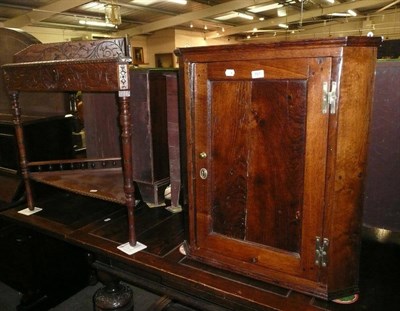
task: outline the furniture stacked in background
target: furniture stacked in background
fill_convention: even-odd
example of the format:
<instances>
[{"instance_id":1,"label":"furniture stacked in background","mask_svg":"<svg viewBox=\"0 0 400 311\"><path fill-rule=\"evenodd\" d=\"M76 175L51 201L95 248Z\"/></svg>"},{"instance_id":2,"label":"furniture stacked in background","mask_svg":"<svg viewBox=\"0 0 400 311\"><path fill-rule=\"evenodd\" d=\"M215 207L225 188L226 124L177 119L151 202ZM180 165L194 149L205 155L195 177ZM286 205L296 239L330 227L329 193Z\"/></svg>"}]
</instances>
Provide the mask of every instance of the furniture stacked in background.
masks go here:
<instances>
[{"instance_id":1,"label":"furniture stacked in background","mask_svg":"<svg viewBox=\"0 0 400 311\"><path fill-rule=\"evenodd\" d=\"M400 232L400 146L400 130L399 126L400 114L400 92L398 88L398 82L400 74L400 60L382 60L377 62L372 117L370 129L370 141L368 149L368 156L367 177L365 186L364 205L364 221L365 225L370 227L391 230L395 232Z\"/></svg>"},{"instance_id":2,"label":"furniture stacked in background","mask_svg":"<svg viewBox=\"0 0 400 311\"><path fill-rule=\"evenodd\" d=\"M27 162L24 158L24 145L20 143L25 184L28 190L28 208L34 212L37 205L42 210L27 217L18 213L24 206L4 211L2 215L91 251L95 254L94 266L100 274L107 275L109 292L116 293L121 287L116 279L121 279L203 310L262 310L292 305L317 311L319 300L310 300L310 295L329 300L357 292L361 226L361 203L376 51L380 38L345 38L264 44L179 49L182 84L178 90L176 73L157 71L164 87L156 86L160 96L166 98L166 106L158 107L160 129L141 132L140 115L134 108L147 109L143 115L153 117L147 108L152 71L130 71L122 38L88 43L66 43L33 46L17 57L17 63L3 66L9 91L14 93L12 101L19 143L23 141L23 132L18 119L19 108L17 96L19 91L82 91L89 108L85 112L87 160ZM150 203L157 204L167 183L159 173L167 170L177 158L168 158L167 150L172 151L167 122L177 119L179 90L185 95L180 112L180 131L184 149L181 153L182 177L185 187L181 201L185 212L173 214L162 208L149 208ZM35 202L33 198L33 180L60 189ZM91 58L87 51L99 51L102 44L120 47L109 57ZM129 247L135 248L139 242L148 248L133 254L129 254ZM135 205L135 186L145 202ZM27 85L25 77L35 74L38 78ZM141 147L145 153L141 162L136 162ZM160 147L164 154L151 153L155 146ZM71 51L76 54L66 58L62 51ZM119 249L128 240L128 252ZM153 160L156 154L161 156L157 166ZM150 176L146 182L135 174ZM139 133L140 145L135 142L135 133ZM114 108L118 96L119 114ZM176 111L175 116L167 115L170 110ZM90 136L100 138L91 142ZM141 169L147 164L149 172Z\"/></svg>"}]
</instances>

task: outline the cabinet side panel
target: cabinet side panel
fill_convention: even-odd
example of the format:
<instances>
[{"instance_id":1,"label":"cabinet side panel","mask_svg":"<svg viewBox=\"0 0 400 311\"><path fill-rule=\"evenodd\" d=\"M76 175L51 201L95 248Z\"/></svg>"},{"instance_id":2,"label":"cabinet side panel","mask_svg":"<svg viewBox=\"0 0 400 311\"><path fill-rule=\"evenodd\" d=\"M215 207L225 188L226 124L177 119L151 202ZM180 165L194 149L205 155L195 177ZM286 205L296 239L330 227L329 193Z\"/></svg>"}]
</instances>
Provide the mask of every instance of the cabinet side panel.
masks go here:
<instances>
[{"instance_id":1,"label":"cabinet side panel","mask_svg":"<svg viewBox=\"0 0 400 311\"><path fill-rule=\"evenodd\" d=\"M376 48L345 48L343 55L343 65L341 74L337 121L337 143L334 182L334 190L328 199L328 208L326 221L329 225L327 235L330 241L329 249L328 280L330 294L348 288L357 287L358 277L362 211L362 186L365 173L369 122L373 90L374 70L376 59Z\"/></svg>"}]
</instances>

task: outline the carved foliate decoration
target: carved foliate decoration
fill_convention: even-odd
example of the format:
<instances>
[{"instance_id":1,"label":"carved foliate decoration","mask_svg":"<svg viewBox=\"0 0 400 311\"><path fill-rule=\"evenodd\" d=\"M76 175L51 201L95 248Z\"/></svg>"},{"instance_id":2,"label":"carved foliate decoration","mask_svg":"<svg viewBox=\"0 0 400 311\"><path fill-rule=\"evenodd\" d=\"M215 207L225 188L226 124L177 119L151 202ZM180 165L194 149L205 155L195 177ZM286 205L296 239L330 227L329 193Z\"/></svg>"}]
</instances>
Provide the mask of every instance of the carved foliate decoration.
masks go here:
<instances>
[{"instance_id":1,"label":"carved foliate decoration","mask_svg":"<svg viewBox=\"0 0 400 311\"><path fill-rule=\"evenodd\" d=\"M116 58L123 56L126 56L126 47L127 45L124 38L120 38L118 39L109 39L90 41L74 41L62 43L37 44L29 46L29 47L14 55L14 62L18 63L23 62L49 61L75 59L93 59Z\"/></svg>"},{"instance_id":2,"label":"carved foliate decoration","mask_svg":"<svg viewBox=\"0 0 400 311\"><path fill-rule=\"evenodd\" d=\"M95 60L88 62L63 61L55 63L53 62L38 62L30 64L12 64L3 66L4 78L5 84L9 90L42 91L72 91L76 90L89 91L116 91L119 87L120 79L117 74L118 70L118 64L117 60ZM128 80L126 83L129 87Z\"/></svg>"}]
</instances>

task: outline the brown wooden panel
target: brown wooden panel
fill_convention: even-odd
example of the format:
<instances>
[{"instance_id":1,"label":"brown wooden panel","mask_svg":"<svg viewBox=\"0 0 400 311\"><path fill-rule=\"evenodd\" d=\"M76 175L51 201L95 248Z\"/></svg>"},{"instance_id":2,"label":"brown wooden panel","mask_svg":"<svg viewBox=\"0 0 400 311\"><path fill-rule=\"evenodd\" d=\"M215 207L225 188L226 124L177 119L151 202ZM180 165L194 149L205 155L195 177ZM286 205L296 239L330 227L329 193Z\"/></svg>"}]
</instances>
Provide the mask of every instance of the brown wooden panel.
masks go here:
<instances>
[{"instance_id":1,"label":"brown wooden panel","mask_svg":"<svg viewBox=\"0 0 400 311\"><path fill-rule=\"evenodd\" d=\"M7 64L2 67L4 75L4 82L9 91L17 91L21 90L28 91L40 91L44 92L57 91L114 91L118 90L119 84L117 73L117 60L93 60L89 63L74 61L68 61L55 64L52 62L41 62L25 63Z\"/></svg>"},{"instance_id":2,"label":"brown wooden panel","mask_svg":"<svg viewBox=\"0 0 400 311\"><path fill-rule=\"evenodd\" d=\"M167 127L167 107L166 78L163 72L154 71L150 73L149 81L151 110L150 108L151 118L152 139L154 168L154 179L160 179L165 178L169 176L168 140Z\"/></svg>"},{"instance_id":3,"label":"brown wooden panel","mask_svg":"<svg viewBox=\"0 0 400 311\"><path fill-rule=\"evenodd\" d=\"M167 98L166 79L165 72L175 73L171 70L135 69L130 72L132 84L131 110L132 136L133 151L132 155L133 169L133 179L137 183L143 200L148 203L159 205L164 203L164 191L169 183L169 169L167 117Z\"/></svg>"},{"instance_id":4,"label":"brown wooden panel","mask_svg":"<svg viewBox=\"0 0 400 311\"><path fill-rule=\"evenodd\" d=\"M167 114L168 124L167 128L168 136L168 150L171 192L171 209L179 208L183 198L181 195L182 177L182 171L185 171L184 167L181 168L183 160L181 162L181 139L180 130L182 127L179 120L180 106L179 107L178 80L177 74L166 74L167 110Z\"/></svg>"},{"instance_id":5,"label":"brown wooden panel","mask_svg":"<svg viewBox=\"0 0 400 311\"><path fill-rule=\"evenodd\" d=\"M253 82L253 90L249 138L251 142L249 153L249 182L252 190L249 195L247 215L247 240L294 252L299 252L301 237L301 222L304 182L303 184L306 125L306 92L307 82L303 81L267 81Z\"/></svg>"},{"instance_id":6,"label":"brown wooden panel","mask_svg":"<svg viewBox=\"0 0 400 311\"><path fill-rule=\"evenodd\" d=\"M231 237L243 240L246 236L246 210L247 192L248 148L246 116L251 98L251 83L237 81L227 83L221 82L212 82L210 92L212 103L212 110L210 124L210 129L212 137L210 137L212 162L210 168L212 208L211 214L213 230L218 233ZM225 115L229 110L229 116Z\"/></svg>"},{"instance_id":7,"label":"brown wooden panel","mask_svg":"<svg viewBox=\"0 0 400 311\"><path fill-rule=\"evenodd\" d=\"M116 94L112 93L83 93L84 117L84 122L86 142L86 153L89 158L121 157L120 130L118 124L118 108L116 102Z\"/></svg>"},{"instance_id":8,"label":"brown wooden panel","mask_svg":"<svg viewBox=\"0 0 400 311\"><path fill-rule=\"evenodd\" d=\"M54 171L30 173L31 178L42 183L51 185L66 190L88 196L122 204L124 204L126 200L123 190L123 186L122 169L120 168L88 169L78 169L62 171L63 170L52 172Z\"/></svg>"},{"instance_id":9,"label":"brown wooden panel","mask_svg":"<svg viewBox=\"0 0 400 311\"><path fill-rule=\"evenodd\" d=\"M212 165L210 173L212 177L212 222L214 231L234 238L243 239L291 251L299 251L301 223L304 162L306 109L305 105L306 81L282 81L236 82L212 82L212 119L211 123ZM230 117L221 117L228 111Z\"/></svg>"},{"instance_id":10,"label":"brown wooden panel","mask_svg":"<svg viewBox=\"0 0 400 311\"><path fill-rule=\"evenodd\" d=\"M334 155L329 155L335 157L334 164L334 172L332 176L332 188L329 193L325 219L327 224L325 234L331 240L329 250L331 255L329 259L329 268L335 271L347 271L342 275L323 271L332 292L352 286L356 287L358 276L359 259L362 212L363 179L365 175L367 151L368 132L373 91L374 71L376 60L376 48L346 48L343 57L343 64L341 74L341 81L339 103L337 114L337 123Z\"/></svg>"},{"instance_id":11,"label":"brown wooden panel","mask_svg":"<svg viewBox=\"0 0 400 311\"><path fill-rule=\"evenodd\" d=\"M134 179L138 182L152 183L157 180L169 177L168 156L167 121L166 88L166 81L162 71L136 70L131 71L131 79L135 95L131 97L132 125L132 137L134 149L133 151Z\"/></svg>"}]
</instances>

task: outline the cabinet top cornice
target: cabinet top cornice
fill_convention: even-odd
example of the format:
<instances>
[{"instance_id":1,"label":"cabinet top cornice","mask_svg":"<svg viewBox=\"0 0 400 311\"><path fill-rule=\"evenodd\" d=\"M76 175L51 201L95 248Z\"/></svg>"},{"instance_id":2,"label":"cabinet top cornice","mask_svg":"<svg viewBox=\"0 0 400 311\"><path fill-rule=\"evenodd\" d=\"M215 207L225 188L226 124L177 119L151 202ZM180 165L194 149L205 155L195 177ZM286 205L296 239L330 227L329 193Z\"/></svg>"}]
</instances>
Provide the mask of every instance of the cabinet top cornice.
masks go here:
<instances>
[{"instance_id":1,"label":"cabinet top cornice","mask_svg":"<svg viewBox=\"0 0 400 311\"><path fill-rule=\"evenodd\" d=\"M382 38L378 37L368 37L362 36L358 37L352 36L347 37L343 37L323 39L313 39L297 41L283 41L271 43L247 43L243 44L221 45L197 47L177 48L175 53L178 57L184 54L209 53L239 53L242 51L255 50L268 50L291 49L304 49L327 48L350 47L378 47L382 42Z\"/></svg>"}]
</instances>

